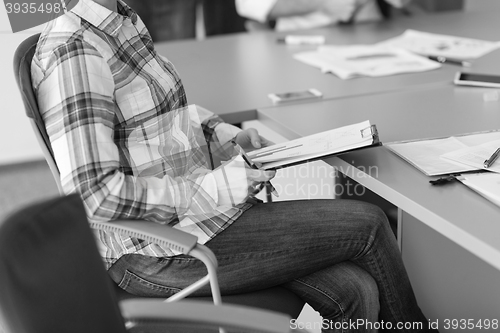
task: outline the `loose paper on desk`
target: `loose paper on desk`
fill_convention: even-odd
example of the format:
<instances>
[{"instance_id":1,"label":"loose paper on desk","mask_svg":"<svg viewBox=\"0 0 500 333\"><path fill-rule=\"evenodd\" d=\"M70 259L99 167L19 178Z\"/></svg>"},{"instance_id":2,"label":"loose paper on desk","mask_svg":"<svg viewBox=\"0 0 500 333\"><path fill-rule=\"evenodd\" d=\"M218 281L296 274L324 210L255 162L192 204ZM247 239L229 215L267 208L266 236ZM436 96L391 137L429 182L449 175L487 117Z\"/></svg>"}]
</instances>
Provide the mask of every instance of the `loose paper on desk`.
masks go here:
<instances>
[{"instance_id":1,"label":"loose paper on desk","mask_svg":"<svg viewBox=\"0 0 500 333\"><path fill-rule=\"evenodd\" d=\"M463 148L467 146L455 137L450 137L446 138L432 139L407 142L401 142L388 144L384 145L428 176L433 176L445 174L457 173L475 170L477 168L466 165L441 157L443 154Z\"/></svg>"},{"instance_id":2,"label":"loose paper on desk","mask_svg":"<svg viewBox=\"0 0 500 333\"><path fill-rule=\"evenodd\" d=\"M295 54L294 58L309 65L320 68L323 73L332 73L343 79L348 79L361 76L376 77L392 75L401 73L418 72L432 70L440 67L440 64L423 57L413 54L401 48L396 48L391 46L375 45L361 45L339 46L329 45L320 47L315 51L308 51Z\"/></svg>"},{"instance_id":3,"label":"loose paper on desk","mask_svg":"<svg viewBox=\"0 0 500 333\"><path fill-rule=\"evenodd\" d=\"M490 142L500 140L500 131L489 131L487 132L472 133L449 137L417 140L397 142L385 144L385 146L428 176L433 176L479 170L483 167L482 160L480 167L461 163L454 160L442 157L446 154L466 149Z\"/></svg>"},{"instance_id":4,"label":"loose paper on desk","mask_svg":"<svg viewBox=\"0 0 500 333\"><path fill-rule=\"evenodd\" d=\"M442 156L453 161L468 165L477 169L483 169L494 172L500 173L500 159L498 159L487 168L484 168L484 161L489 159L493 153L500 147L500 140L495 140L483 144L470 147L463 148L443 155Z\"/></svg>"},{"instance_id":5,"label":"loose paper on desk","mask_svg":"<svg viewBox=\"0 0 500 333\"><path fill-rule=\"evenodd\" d=\"M500 47L500 42L495 42L445 35L423 32L409 29L399 36L377 44L380 45L400 47L417 54L428 56L442 56L447 58L451 58L459 60L476 59Z\"/></svg>"},{"instance_id":6,"label":"loose paper on desk","mask_svg":"<svg viewBox=\"0 0 500 333\"><path fill-rule=\"evenodd\" d=\"M261 169L270 169L313 159L319 157L347 151L354 149L368 146L378 142L378 138L375 127L371 125L368 120L363 122L326 131L283 143L274 145L250 152L248 155L254 162L262 163Z\"/></svg>"},{"instance_id":7,"label":"loose paper on desk","mask_svg":"<svg viewBox=\"0 0 500 333\"><path fill-rule=\"evenodd\" d=\"M500 206L500 174L488 172L483 172L485 173L466 174L456 178L467 186L486 198L496 204Z\"/></svg>"}]
</instances>

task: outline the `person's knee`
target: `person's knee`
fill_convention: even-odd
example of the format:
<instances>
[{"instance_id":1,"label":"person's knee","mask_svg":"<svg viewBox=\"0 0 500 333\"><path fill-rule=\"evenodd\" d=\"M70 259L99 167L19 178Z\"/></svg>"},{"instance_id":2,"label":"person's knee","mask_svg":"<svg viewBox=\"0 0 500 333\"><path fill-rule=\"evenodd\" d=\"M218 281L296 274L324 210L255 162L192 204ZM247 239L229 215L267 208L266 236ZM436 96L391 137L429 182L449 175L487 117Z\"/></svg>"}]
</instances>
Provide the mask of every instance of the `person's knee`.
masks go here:
<instances>
[{"instance_id":1,"label":"person's knee","mask_svg":"<svg viewBox=\"0 0 500 333\"><path fill-rule=\"evenodd\" d=\"M363 320L373 322L377 321L380 309L379 298L379 290L375 281L365 270L355 268L357 269L350 269L351 274L350 274L349 279L344 279L343 292L340 304L338 304L343 314L344 320L356 321L357 320Z\"/></svg>"},{"instance_id":2,"label":"person's knee","mask_svg":"<svg viewBox=\"0 0 500 333\"><path fill-rule=\"evenodd\" d=\"M370 229L375 230L381 229L389 227L389 224L386 213L378 206L370 203L364 202L358 202L358 208L356 211L357 218L361 221L363 225L368 226Z\"/></svg>"},{"instance_id":3,"label":"person's knee","mask_svg":"<svg viewBox=\"0 0 500 333\"><path fill-rule=\"evenodd\" d=\"M376 282L372 276L366 271L352 262L345 261L305 277L296 280L288 285L293 291L298 293L302 297L326 319L335 322L344 322L347 320L354 320L361 319L374 322L377 320L380 308L379 301L379 290Z\"/></svg>"},{"instance_id":4,"label":"person's knee","mask_svg":"<svg viewBox=\"0 0 500 333\"><path fill-rule=\"evenodd\" d=\"M380 309L379 298L379 290L376 281L365 271L357 267L353 269L351 266L349 279L344 279L345 283L343 287L345 296L342 301L343 310L347 318L352 321L363 320L373 322L377 321Z\"/></svg>"}]
</instances>

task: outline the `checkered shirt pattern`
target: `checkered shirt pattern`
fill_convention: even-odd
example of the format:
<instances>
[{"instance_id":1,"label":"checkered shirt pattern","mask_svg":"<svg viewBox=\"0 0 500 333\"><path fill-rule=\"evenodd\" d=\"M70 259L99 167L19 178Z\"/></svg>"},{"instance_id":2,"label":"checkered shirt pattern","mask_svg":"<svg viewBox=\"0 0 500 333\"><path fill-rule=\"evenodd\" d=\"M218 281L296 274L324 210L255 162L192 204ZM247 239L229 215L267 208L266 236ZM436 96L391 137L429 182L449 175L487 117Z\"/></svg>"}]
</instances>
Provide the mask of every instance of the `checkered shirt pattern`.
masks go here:
<instances>
[{"instance_id":1,"label":"checkered shirt pattern","mask_svg":"<svg viewBox=\"0 0 500 333\"><path fill-rule=\"evenodd\" d=\"M230 225L251 205L247 202L236 206L218 206L218 185L211 171L205 152L208 141L211 153L224 161L235 155L226 143L240 131L203 108L188 104L182 83L171 62L156 53L149 33L136 13L122 2L118 1L118 13L109 10L90 0L80 0L74 8L48 24L41 35L32 65L33 85L61 177L61 182L66 193L80 192L88 215L91 220L104 222L117 219L143 219L169 225L197 236L200 243L205 243ZM108 268L122 255L131 253L160 257L176 255L174 251L143 240L113 233L96 231L101 254Z\"/></svg>"}]
</instances>

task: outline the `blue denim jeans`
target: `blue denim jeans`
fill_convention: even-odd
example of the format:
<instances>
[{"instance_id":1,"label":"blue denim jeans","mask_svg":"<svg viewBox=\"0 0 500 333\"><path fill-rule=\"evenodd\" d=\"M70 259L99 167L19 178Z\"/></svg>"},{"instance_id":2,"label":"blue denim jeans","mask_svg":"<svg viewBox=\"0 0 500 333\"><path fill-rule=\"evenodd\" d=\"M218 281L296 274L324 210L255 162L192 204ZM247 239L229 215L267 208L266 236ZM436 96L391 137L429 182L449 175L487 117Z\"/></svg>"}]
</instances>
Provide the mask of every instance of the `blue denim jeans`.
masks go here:
<instances>
[{"instance_id":1,"label":"blue denim jeans","mask_svg":"<svg viewBox=\"0 0 500 333\"><path fill-rule=\"evenodd\" d=\"M298 295L320 313L323 318L324 332L369 332L373 327L386 328L389 321L394 329L398 323L409 325L420 321L424 327L420 332L427 331L427 321L418 306L395 239L384 213L377 207L368 203L349 200L308 200L257 204L246 212L234 223L206 244L217 256L219 264L218 272L222 295L242 293L278 285L282 285ZM169 296L205 275L206 271L203 264L197 260L183 255L165 259L138 255L126 255L119 259L109 270L111 277L124 289L133 294L144 296ZM359 319L372 324L360 327L349 325ZM197 292L196 296L209 296L211 290L207 287ZM398 332L415 332L415 329L402 329ZM386 325L380 327L382 320Z\"/></svg>"}]
</instances>

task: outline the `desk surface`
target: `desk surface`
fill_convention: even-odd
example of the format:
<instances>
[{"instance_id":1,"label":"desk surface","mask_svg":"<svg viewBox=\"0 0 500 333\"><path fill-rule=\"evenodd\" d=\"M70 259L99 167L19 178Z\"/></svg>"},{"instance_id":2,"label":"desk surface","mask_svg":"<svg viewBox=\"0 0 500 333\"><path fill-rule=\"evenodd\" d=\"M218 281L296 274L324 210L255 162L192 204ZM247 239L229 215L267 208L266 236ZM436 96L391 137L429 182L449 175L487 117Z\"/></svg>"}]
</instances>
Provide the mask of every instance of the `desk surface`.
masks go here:
<instances>
[{"instance_id":1,"label":"desk surface","mask_svg":"<svg viewBox=\"0 0 500 333\"><path fill-rule=\"evenodd\" d=\"M157 51L170 59L179 71L185 85L189 102L202 105L225 117L226 121L237 122L257 118L286 137L293 138L368 119L377 125L383 142L442 136L500 128L500 107L498 101L485 102L484 95L495 90L452 86L451 82L455 73L460 67L448 65L434 71L377 78L361 78L350 80L341 80L332 75L323 75L316 69L294 60L291 55L312 47L278 45L276 39L284 34L274 32L250 33L211 38L202 42L184 41L157 44ZM402 209L496 267L500 269L500 242L497 237L500 232L500 209L459 183L440 188L430 187L427 177L382 146L328 160L332 164L341 167L359 182L378 193ZM497 12L453 12L414 17L402 17L386 22L311 30L305 33L326 35L328 44L366 44L378 42L399 35L409 28L418 30L494 41L498 39L500 25ZM271 92L302 90L313 86L325 94L323 101L278 107L273 106L266 95ZM498 62L500 52L494 52L474 62L473 71L500 73ZM376 177L364 177L355 167L365 169L371 166L378 168Z\"/></svg>"},{"instance_id":2,"label":"desk surface","mask_svg":"<svg viewBox=\"0 0 500 333\"><path fill-rule=\"evenodd\" d=\"M386 143L393 141L406 140L430 137L439 137L500 128L500 101L484 101L484 94L495 92L495 89L460 87L456 87L450 84L396 92L298 105L260 109L257 114L260 120L286 137L293 138L369 119L373 123L377 124L381 140ZM500 270L500 207L491 203L461 184L455 183L440 187L433 187L427 182L431 179L382 146L343 155L339 157L327 159L330 164L339 167L341 171L385 198L416 218L494 266ZM303 118L312 119L304 123Z\"/></svg>"},{"instance_id":3,"label":"desk surface","mask_svg":"<svg viewBox=\"0 0 500 333\"><path fill-rule=\"evenodd\" d=\"M341 80L331 74L321 74L319 70L293 59L292 54L315 48L308 46L290 46L276 43L276 38L284 34L275 32L260 32L249 34L238 34L215 37L202 41L183 41L160 43L156 45L157 51L171 60L181 74L187 93L189 103L199 104L223 116L230 122L239 122L255 118L255 108L273 106L266 94L273 92L284 92L301 90L313 87L321 91L326 99L337 98L393 91L439 82L450 82L459 67L445 64L441 69L422 73L397 75L379 78L360 78L349 80ZM466 13L458 11L444 14L417 15L413 17L399 17L389 21L349 26L337 26L303 32L309 34L325 34L328 44L371 44L399 35L409 28L425 31L488 40L497 40L500 23L497 13L482 12ZM500 57L500 52L478 61L473 65L491 69L491 63Z\"/></svg>"},{"instance_id":4,"label":"desk surface","mask_svg":"<svg viewBox=\"0 0 500 333\"><path fill-rule=\"evenodd\" d=\"M498 89L457 86L450 84L431 84L427 86L404 91L392 92L350 98L325 100L312 103L270 107L258 109L258 119L274 129L280 134L288 138L294 138L366 120L377 125L381 141L385 143L404 140L411 140L423 138L440 137L500 128L500 102L496 100L487 101L498 96Z\"/></svg>"}]
</instances>

